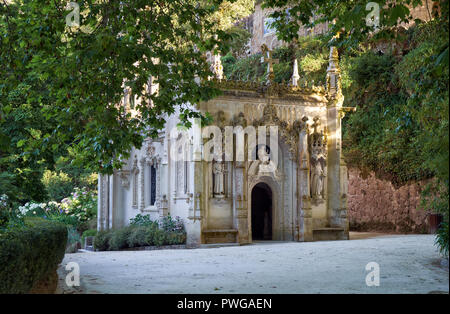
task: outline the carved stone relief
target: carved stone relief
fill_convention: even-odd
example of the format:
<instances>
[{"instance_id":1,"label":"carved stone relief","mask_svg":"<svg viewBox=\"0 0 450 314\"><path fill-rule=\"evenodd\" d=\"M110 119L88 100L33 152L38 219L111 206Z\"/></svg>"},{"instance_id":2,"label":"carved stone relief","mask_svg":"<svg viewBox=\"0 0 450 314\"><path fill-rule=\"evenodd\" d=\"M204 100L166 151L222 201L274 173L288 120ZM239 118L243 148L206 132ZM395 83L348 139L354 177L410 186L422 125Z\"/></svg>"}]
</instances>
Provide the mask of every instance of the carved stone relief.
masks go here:
<instances>
[{"instance_id":1,"label":"carved stone relief","mask_svg":"<svg viewBox=\"0 0 450 314\"><path fill-rule=\"evenodd\" d=\"M325 186L327 171L326 167L327 151L327 140L326 136L323 131L318 131L320 124L320 120L317 116L314 119L313 132L310 136L310 163L311 167L310 171L311 185L311 197L315 200L321 200L325 198Z\"/></svg>"}]
</instances>

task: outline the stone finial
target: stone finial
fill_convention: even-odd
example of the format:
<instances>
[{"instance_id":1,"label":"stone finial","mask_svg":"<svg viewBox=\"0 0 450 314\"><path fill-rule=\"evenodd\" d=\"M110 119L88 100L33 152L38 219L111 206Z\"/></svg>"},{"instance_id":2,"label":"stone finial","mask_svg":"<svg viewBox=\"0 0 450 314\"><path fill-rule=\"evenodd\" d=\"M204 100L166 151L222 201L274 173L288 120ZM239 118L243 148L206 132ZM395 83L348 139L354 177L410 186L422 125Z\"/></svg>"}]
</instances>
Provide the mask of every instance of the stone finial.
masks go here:
<instances>
[{"instance_id":1,"label":"stone finial","mask_svg":"<svg viewBox=\"0 0 450 314\"><path fill-rule=\"evenodd\" d=\"M223 67L221 62L221 58L220 54L215 54L217 55L212 55L211 62L211 70L214 74L216 79L221 80L223 79Z\"/></svg>"},{"instance_id":2,"label":"stone finial","mask_svg":"<svg viewBox=\"0 0 450 314\"><path fill-rule=\"evenodd\" d=\"M298 62L296 58L294 61L293 70L293 74L291 80L291 85L297 87L298 85L298 81L300 78L298 70Z\"/></svg>"},{"instance_id":3,"label":"stone finial","mask_svg":"<svg viewBox=\"0 0 450 314\"><path fill-rule=\"evenodd\" d=\"M338 51L336 47L332 46L330 49L329 60L329 65L327 71L339 71L339 67L338 63L339 57Z\"/></svg>"},{"instance_id":4,"label":"stone finial","mask_svg":"<svg viewBox=\"0 0 450 314\"><path fill-rule=\"evenodd\" d=\"M336 98L342 95L341 86L341 80L339 64L339 58L338 51L336 47L333 46L330 48L329 63L327 70L327 84L326 84L328 95L332 98Z\"/></svg>"}]
</instances>

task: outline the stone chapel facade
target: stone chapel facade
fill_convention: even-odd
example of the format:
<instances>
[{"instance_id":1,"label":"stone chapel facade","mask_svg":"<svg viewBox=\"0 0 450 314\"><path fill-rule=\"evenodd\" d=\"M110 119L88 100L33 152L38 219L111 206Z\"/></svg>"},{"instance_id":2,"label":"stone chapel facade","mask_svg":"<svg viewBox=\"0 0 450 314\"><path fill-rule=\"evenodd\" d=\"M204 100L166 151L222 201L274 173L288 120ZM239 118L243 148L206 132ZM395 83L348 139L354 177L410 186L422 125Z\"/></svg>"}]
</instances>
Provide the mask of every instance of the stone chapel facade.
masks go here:
<instances>
[{"instance_id":1,"label":"stone chapel facade","mask_svg":"<svg viewBox=\"0 0 450 314\"><path fill-rule=\"evenodd\" d=\"M187 245L191 247L213 243L236 243L245 244L258 240L307 241L348 239L349 229L347 214L347 170L341 150L341 119L350 108L343 107L337 49L331 47L326 86L312 86L304 81L300 82L295 62L293 79L290 84L274 83L271 54L267 47L263 47L268 67L266 83L226 81L221 78L220 58L213 56L213 66L217 75L216 84L223 92L222 96L192 107L197 110L210 113L214 118L214 124L222 131L227 127L258 130L258 145L254 145L249 136L244 137L245 155L244 160L217 158L209 161L202 158L211 134L204 134L199 147L194 145L194 128L185 131L187 140L181 150L177 151L173 149L178 139L169 134L179 122L176 114L168 117L165 128L156 139L147 139L140 150L134 149L122 169L109 176L99 175L98 230L124 227L136 214L148 214L155 220L167 215L178 216L184 221L187 233ZM261 128L278 130L275 135L263 134ZM239 140L231 135L231 144L234 148ZM172 155L181 153L187 157L175 159ZM247 155L247 150L253 153L254 159ZM261 138L268 140L259 145Z\"/></svg>"}]
</instances>

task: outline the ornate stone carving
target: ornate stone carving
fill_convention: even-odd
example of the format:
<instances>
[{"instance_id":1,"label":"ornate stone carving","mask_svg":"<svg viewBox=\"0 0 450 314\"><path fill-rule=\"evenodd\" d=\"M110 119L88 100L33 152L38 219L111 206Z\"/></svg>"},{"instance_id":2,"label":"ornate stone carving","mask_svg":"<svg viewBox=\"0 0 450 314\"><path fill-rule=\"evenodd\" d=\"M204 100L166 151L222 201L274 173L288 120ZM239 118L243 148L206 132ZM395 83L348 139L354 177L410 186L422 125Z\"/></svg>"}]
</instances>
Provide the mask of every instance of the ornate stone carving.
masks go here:
<instances>
[{"instance_id":1,"label":"ornate stone carving","mask_svg":"<svg viewBox=\"0 0 450 314\"><path fill-rule=\"evenodd\" d=\"M211 70L214 74L216 79L221 80L222 80L223 76L223 68L220 55L213 55L212 58L211 66Z\"/></svg>"},{"instance_id":2,"label":"ornate stone carving","mask_svg":"<svg viewBox=\"0 0 450 314\"><path fill-rule=\"evenodd\" d=\"M161 198L160 194L161 194L160 188L161 172L161 158L158 158L156 165L156 187L155 191L156 195L155 196L156 200L155 201L155 205L158 210L161 208Z\"/></svg>"},{"instance_id":3,"label":"ornate stone carving","mask_svg":"<svg viewBox=\"0 0 450 314\"><path fill-rule=\"evenodd\" d=\"M289 148L290 158L295 160L297 156L298 148L298 140L300 131L307 129L307 125L308 117L303 117L301 121L297 120L294 121L290 127L285 121L281 121L278 116L276 107L272 104L267 104L263 110L263 114L262 118L253 122L253 125L257 126L264 125L268 126L275 125L279 127L279 133L281 137L288 146Z\"/></svg>"},{"instance_id":4,"label":"ornate stone carving","mask_svg":"<svg viewBox=\"0 0 450 314\"><path fill-rule=\"evenodd\" d=\"M144 158L142 158L139 163L140 163L140 170L139 174L140 180L139 179L140 193L140 200L139 209L142 211L144 211L145 207L145 165L146 159Z\"/></svg>"},{"instance_id":5,"label":"ornate stone carving","mask_svg":"<svg viewBox=\"0 0 450 314\"><path fill-rule=\"evenodd\" d=\"M339 58L338 51L336 47L331 47L330 50L329 60L329 64L327 70L326 82L327 92L327 97L331 100L337 100L339 101L343 99L341 84L341 76L339 64Z\"/></svg>"},{"instance_id":6,"label":"ornate stone carving","mask_svg":"<svg viewBox=\"0 0 450 314\"><path fill-rule=\"evenodd\" d=\"M161 198L160 203L161 205L159 209L161 218L162 217L164 217L168 215L168 200L166 194L163 194Z\"/></svg>"},{"instance_id":7,"label":"ornate stone carving","mask_svg":"<svg viewBox=\"0 0 450 314\"><path fill-rule=\"evenodd\" d=\"M151 142L148 142L146 149L146 156L145 156L147 163L152 164L153 164L155 156L155 148L152 144Z\"/></svg>"},{"instance_id":8,"label":"ornate stone carving","mask_svg":"<svg viewBox=\"0 0 450 314\"><path fill-rule=\"evenodd\" d=\"M213 80L214 85L225 92L230 91L235 91L248 92L252 94L256 93L265 94L276 95L280 97L286 97L303 98L310 95L327 96L325 87L323 85L316 85L312 82L308 82L304 79L300 81L297 86L292 86L288 84L284 83L271 82L269 85L262 83L245 81L217 80Z\"/></svg>"},{"instance_id":9,"label":"ornate stone carving","mask_svg":"<svg viewBox=\"0 0 450 314\"><path fill-rule=\"evenodd\" d=\"M326 179L326 168L327 146L327 138L322 131L318 132L318 128L320 125L320 121L318 117L314 117L313 132L310 136L310 145L311 167L311 195L314 200L318 200L323 199L325 194L324 190Z\"/></svg>"},{"instance_id":10,"label":"ornate stone carving","mask_svg":"<svg viewBox=\"0 0 450 314\"><path fill-rule=\"evenodd\" d=\"M223 198L225 193L224 184L224 164L222 161L218 161L214 160L212 165L213 169L213 181L214 179L213 186L213 196L216 198Z\"/></svg>"},{"instance_id":11,"label":"ornate stone carving","mask_svg":"<svg viewBox=\"0 0 450 314\"><path fill-rule=\"evenodd\" d=\"M133 177L133 183L132 200L132 204L133 208L137 208L138 204L138 188L139 184L138 180L139 172L137 156L135 155L133 163L132 171Z\"/></svg>"},{"instance_id":12,"label":"ornate stone carving","mask_svg":"<svg viewBox=\"0 0 450 314\"><path fill-rule=\"evenodd\" d=\"M314 153L312 158L316 159L313 165L311 171L311 193L313 198L322 198L324 173L320 161L315 158L318 158L317 157Z\"/></svg>"},{"instance_id":13,"label":"ornate stone carving","mask_svg":"<svg viewBox=\"0 0 450 314\"><path fill-rule=\"evenodd\" d=\"M189 204L188 211L188 219L193 219L195 214L194 211L195 201L194 196L191 192L189 195L188 193L187 203Z\"/></svg>"},{"instance_id":14,"label":"ornate stone carving","mask_svg":"<svg viewBox=\"0 0 450 314\"><path fill-rule=\"evenodd\" d=\"M217 111L214 116L214 121L215 125L219 127L222 131L222 132L224 131L224 127L227 126L227 121L225 115L225 113L221 110Z\"/></svg>"},{"instance_id":15,"label":"ornate stone carving","mask_svg":"<svg viewBox=\"0 0 450 314\"><path fill-rule=\"evenodd\" d=\"M120 170L119 172L118 170L119 179L120 177L121 186L128 189L130 187L130 183L129 179L130 171L128 170Z\"/></svg>"},{"instance_id":16,"label":"ornate stone carving","mask_svg":"<svg viewBox=\"0 0 450 314\"><path fill-rule=\"evenodd\" d=\"M193 201L193 216L189 217L188 218L194 221L196 220L200 220L203 218L201 214L201 193L199 192L195 194Z\"/></svg>"},{"instance_id":17,"label":"ornate stone carving","mask_svg":"<svg viewBox=\"0 0 450 314\"><path fill-rule=\"evenodd\" d=\"M237 115L235 115L231 121L231 125L236 126L242 126L244 129L247 125L247 119L245 118L245 114L242 112L241 112Z\"/></svg>"},{"instance_id":18,"label":"ornate stone carving","mask_svg":"<svg viewBox=\"0 0 450 314\"><path fill-rule=\"evenodd\" d=\"M259 162L259 166L258 173L272 172L276 171L277 168L273 161L270 158L270 152L268 146L264 145L261 145L258 149L257 154Z\"/></svg>"}]
</instances>

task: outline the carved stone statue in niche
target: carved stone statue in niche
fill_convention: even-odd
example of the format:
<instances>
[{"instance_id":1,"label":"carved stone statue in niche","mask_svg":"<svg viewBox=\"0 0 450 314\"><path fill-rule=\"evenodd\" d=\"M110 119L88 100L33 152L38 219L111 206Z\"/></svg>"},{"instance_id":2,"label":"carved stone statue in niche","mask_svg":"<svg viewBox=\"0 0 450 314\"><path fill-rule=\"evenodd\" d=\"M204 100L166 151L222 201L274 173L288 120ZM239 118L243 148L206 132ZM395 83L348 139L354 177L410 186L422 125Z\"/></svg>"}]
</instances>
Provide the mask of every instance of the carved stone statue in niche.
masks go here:
<instances>
[{"instance_id":1,"label":"carved stone statue in niche","mask_svg":"<svg viewBox=\"0 0 450 314\"><path fill-rule=\"evenodd\" d=\"M257 154L259 162L259 172L275 172L277 168L275 163L270 159L270 149L269 147L265 145L261 145L258 149Z\"/></svg>"},{"instance_id":2,"label":"carved stone statue in niche","mask_svg":"<svg viewBox=\"0 0 450 314\"><path fill-rule=\"evenodd\" d=\"M313 128L313 132L311 135L311 171L310 175L311 181L311 195L313 199L319 200L324 198L324 194L325 188L324 188L327 169L326 168L326 158L327 154L326 150L327 142L327 138L321 130L319 133L318 129L320 122L319 118L315 116L314 121Z\"/></svg>"},{"instance_id":3,"label":"carved stone statue in niche","mask_svg":"<svg viewBox=\"0 0 450 314\"><path fill-rule=\"evenodd\" d=\"M315 149L315 151L313 151L311 169L311 193L313 198L322 198L323 194L323 188L324 174L324 170L322 166L321 154L320 149Z\"/></svg>"},{"instance_id":4,"label":"carved stone statue in niche","mask_svg":"<svg viewBox=\"0 0 450 314\"><path fill-rule=\"evenodd\" d=\"M214 186L213 187L213 191L214 197L224 197L224 163L221 161L213 161L213 166L212 164L213 170L213 182Z\"/></svg>"},{"instance_id":5,"label":"carved stone statue in niche","mask_svg":"<svg viewBox=\"0 0 450 314\"><path fill-rule=\"evenodd\" d=\"M270 152L268 147L264 145L261 145L258 149L257 153L258 157L258 158L261 162L262 165L268 165L270 161L270 156L269 154Z\"/></svg>"},{"instance_id":6,"label":"carved stone statue in niche","mask_svg":"<svg viewBox=\"0 0 450 314\"><path fill-rule=\"evenodd\" d=\"M247 125L247 121L243 112L241 112L237 115L235 115L231 121L231 122L233 126L242 126L244 129Z\"/></svg>"}]
</instances>

